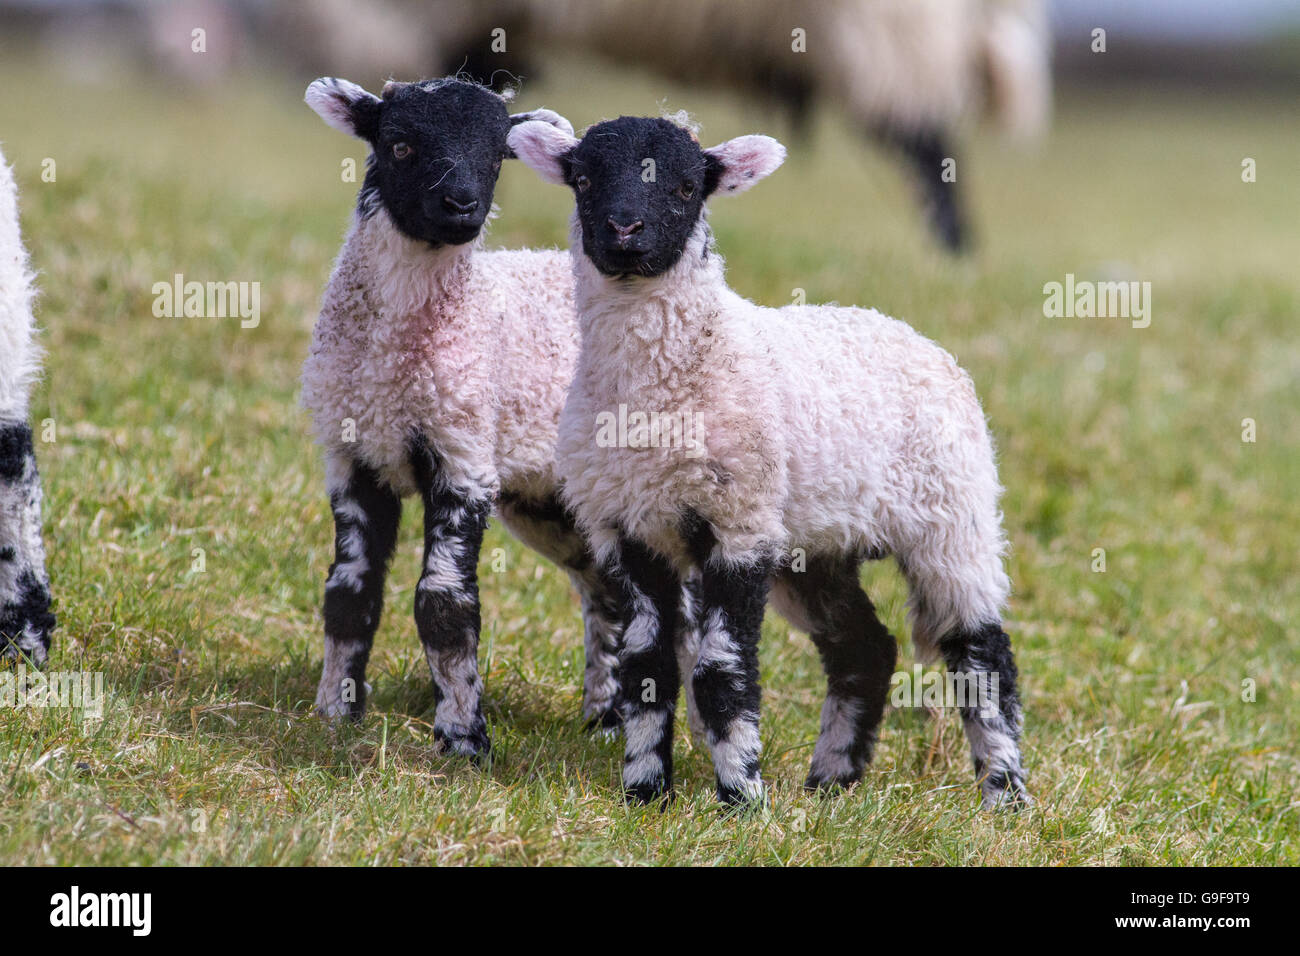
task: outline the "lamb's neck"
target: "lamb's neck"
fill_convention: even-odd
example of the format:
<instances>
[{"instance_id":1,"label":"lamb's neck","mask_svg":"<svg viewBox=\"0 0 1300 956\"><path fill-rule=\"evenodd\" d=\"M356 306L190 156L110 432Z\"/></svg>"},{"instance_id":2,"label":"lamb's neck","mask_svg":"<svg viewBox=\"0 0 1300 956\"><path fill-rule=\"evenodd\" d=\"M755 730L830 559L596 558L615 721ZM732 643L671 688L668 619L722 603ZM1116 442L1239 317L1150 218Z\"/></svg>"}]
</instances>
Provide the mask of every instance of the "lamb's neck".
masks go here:
<instances>
[{"instance_id":1,"label":"lamb's neck","mask_svg":"<svg viewBox=\"0 0 1300 956\"><path fill-rule=\"evenodd\" d=\"M679 380L682 370L698 365L701 355L718 347L716 315L728 296L734 295L726 288L723 261L711 248L707 228L700 229L700 242L692 241L678 263L662 276L621 278L602 275L582 251L580 234L574 246L575 304L580 320L584 366L616 379L607 383L624 396L662 382Z\"/></svg>"},{"instance_id":2,"label":"lamb's neck","mask_svg":"<svg viewBox=\"0 0 1300 956\"><path fill-rule=\"evenodd\" d=\"M384 315L399 321L414 316L429 318L437 315L455 313L453 306L465 297L471 271L471 257L481 241L458 246L435 246L409 238L398 230L382 207L367 219L359 220L356 227L365 259L371 265L374 287Z\"/></svg>"},{"instance_id":3,"label":"lamb's neck","mask_svg":"<svg viewBox=\"0 0 1300 956\"><path fill-rule=\"evenodd\" d=\"M579 280L575 288L575 304L580 316L583 357L595 359L607 374L617 372L617 391L627 393L678 377L681 369L696 364L712 333L719 295L726 287L716 288L709 284L683 284L666 277L617 279L601 276L591 283Z\"/></svg>"}]
</instances>

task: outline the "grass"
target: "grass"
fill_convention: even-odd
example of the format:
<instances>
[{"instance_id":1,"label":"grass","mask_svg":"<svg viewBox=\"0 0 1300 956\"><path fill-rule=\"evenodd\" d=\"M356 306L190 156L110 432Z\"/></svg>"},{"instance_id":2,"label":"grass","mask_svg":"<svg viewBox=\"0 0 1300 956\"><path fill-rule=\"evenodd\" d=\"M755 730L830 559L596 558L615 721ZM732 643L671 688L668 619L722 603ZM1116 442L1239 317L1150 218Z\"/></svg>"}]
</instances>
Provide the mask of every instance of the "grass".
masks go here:
<instances>
[{"instance_id":1,"label":"grass","mask_svg":"<svg viewBox=\"0 0 1300 956\"><path fill-rule=\"evenodd\" d=\"M254 77L190 98L151 80L77 84L9 60L0 123L22 187L26 233L40 276L49 365L32 417L53 422L56 440L41 444L50 566L61 619L50 667L103 673L110 693L102 721L68 710L0 710L0 863L361 864L1269 864L1298 862L1300 667L1296 657L1300 359L1297 337L1300 188L1293 165L1297 103L1149 94L1065 94L1052 138L1028 154L975 134L958 165L981 233L978 254L956 263L930 249L898 169L829 113L775 177L744 197L716 202L714 222L734 286L759 301L780 305L801 287L809 300L869 304L904 318L954 352L975 378L999 444L1015 594L1008 614L1027 693L1026 759L1038 808L1019 815L980 814L958 720L891 709L875 763L855 792L828 801L801 793L824 686L810 642L769 614L762 651L765 775L773 788L770 812L738 821L715 812L709 758L678 733L679 802L667 813L624 808L618 785L620 746L585 736L578 720L582 659L579 612L562 575L493 527L484 551L482 664L496 757L484 771L433 753L430 685L409 614L419 561L417 512L409 505L371 670L372 708L361 727L332 729L309 714L320 661L320 595L332 541L321 465L297 402L296 375L356 186L340 181L341 161L364 150L321 124L299 101L306 78ZM578 65L558 66L520 102L550 105L582 124L607 115L690 107L710 142L753 129L787 136L785 125L753 104ZM154 318L151 286L175 275L262 282L262 324L242 330L237 320ZM569 198L519 167L504 173L491 244L562 244ZM1150 280L1154 321L1044 318L1042 285L1065 277ZM867 587L895 633L906 634L903 587L892 566L867 570ZM1242 158L1257 160L1258 182L1240 181ZM1242 442L1242 419L1255 419L1258 441ZM56 182L40 180L44 158L56 160Z\"/></svg>"}]
</instances>

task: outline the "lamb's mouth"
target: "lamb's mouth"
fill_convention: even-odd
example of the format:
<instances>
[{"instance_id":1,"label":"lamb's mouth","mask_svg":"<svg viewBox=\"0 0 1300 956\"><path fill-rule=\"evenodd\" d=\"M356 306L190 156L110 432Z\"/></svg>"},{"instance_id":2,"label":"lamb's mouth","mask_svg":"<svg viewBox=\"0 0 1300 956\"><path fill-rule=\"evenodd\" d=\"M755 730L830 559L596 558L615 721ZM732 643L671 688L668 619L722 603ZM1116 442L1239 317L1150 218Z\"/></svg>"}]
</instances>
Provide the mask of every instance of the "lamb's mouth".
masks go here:
<instances>
[{"instance_id":1,"label":"lamb's mouth","mask_svg":"<svg viewBox=\"0 0 1300 956\"><path fill-rule=\"evenodd\" d=\"M658 274L653 261L647 253L631 250L607 250L595 264L600 272L609 277L619 279L627 279L639 277L652 277Z\"/></svg>"},{"instance_id":2,"label":"lamb's mouth","mask_svg":"<svg viewBox=\"0 0 1300 956\"><path fill-rule=\"evenodd\" d=\"M470 242L477 238L481 230L481 224L468 225L453 227L444 227L438 239L433 241L439 244L452 245L462 245Z\"/></svg>"}]
</instances>

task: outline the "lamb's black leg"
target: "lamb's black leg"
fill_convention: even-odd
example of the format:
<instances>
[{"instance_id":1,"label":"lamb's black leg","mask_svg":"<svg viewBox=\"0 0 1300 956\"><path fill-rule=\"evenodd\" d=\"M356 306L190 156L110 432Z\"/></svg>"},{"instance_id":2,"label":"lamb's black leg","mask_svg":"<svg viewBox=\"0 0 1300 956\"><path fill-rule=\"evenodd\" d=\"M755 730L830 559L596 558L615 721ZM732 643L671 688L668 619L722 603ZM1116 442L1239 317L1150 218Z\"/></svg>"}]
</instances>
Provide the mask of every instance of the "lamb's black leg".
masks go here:
<instances>
[{"instance_id":1,"label":"lamb's black leg","mask_svg":"<svg viewBox=\"0 0 1300 956\"><path fill-rule=\"evenodd\" d=\"M981 788L983 804L987 809L1007 804L1017 807L1031 803L1026 789L1019 744L1022 727L1022 715L1017 685L1018 673L1008 635L996 621L979 627L959 628L938 642L949 671L956 679L955 687L964 699L958 702L971 753L977 780Z\"/></svg>"},{"instance_id":2,"label":"lamb's black leg","mask_svg":"<svg viewBox=\"0 0 1300 956\"><path fill-rule=\"evenodd\" d=\"M50 598L41 527L41 488L30 427L24 422L0 420L0 660L12 661L22 659L37 666L45 664L55 619L49 611Z\"/></svg>"},{"instance_id":3,"label":"lamb's black leg","mask_svg":"<svg viewBox=\"0 0 1300 956\"><path fill-rule=\"evenodd\" d=\"M664 558L637 542L625 537L620 544L617 573L624 587L624 613L623 638L619 653L619 710L625 733L624 788L628 801L647 803L672 795L672 747L674 715L680 680L674 640L681 597L680 577Z\"/></svg>"},{"instance_id":4,"label":"lamb's black leg","mask_svg":"<svg viewBox=\"0 0 1300 956\"><path fill-rule=\"evenodd\" d=\"M945 133L938 129L906 129L891 125L883 125L876 128L876 135L884 142L898 151L910 167L932 231L946 249L956 254L969 248L970 237L956 181L944 181L944 160L956 158Z\"/></svg>"},{"instance_id":5,"label":"lamb's black leg","mask_svg":"<svg viewBox=\"0 0 1300 956\"><path fill-rule=\"evenodd\" d=\"M335 558L326 581L324 603L325 643L324 667L316 699L316 709L326 717L344 716L358 720L365 711L367 687L364 674L382 612L384 584L388 563L395 546L401 511L400 498L367 466L355 463L347 467L345 480L331 490L331 503L335 524Z\"/></svg>"},{"instance_id":6,"label":"lamb's black leg","mask_svg":"<svg viewBox=\"0 0 1300 956\"><path fill-rule=\"evenodd\" d=\"M695 700L713 759L719 800L728 805L762 803L764 792L759 765L760 748L759 723L760 699L758 645L772 566L771 561L760 557L748 563L727 561L715 556L704 563L701 574L699 620L701 634L698 657L692 677Z\"/></svg>"},{"instance_id":7,"label":"lamb's black leg","mask_svg":"<svg viewBox=\"0 0 1300 956\"><path fill-rule=\"evenodd\" d=\"M412 450L412 465L424 507L424 566L413 603L416 622L434 683L436 704L433 734L445 752L474 756L485 755L491 747L481 704L483 683L478 670L477 653L481 621L477 577L477 562L491 506L490 500L448 485L440 471L437 455L424 441L417 441Z\"/></svg>"},{"instance_id":8,"label":"lamb's black leg","mask_svg":"<svg viewBox=\"0 0 1300 956\"><path fill-rule=\"evenodd\" d=\"M529 499L503 492L498 503L498 516L518 539L565 570L580 598L584 625L585 660L582 714L590 730L612 734L620 724L617 707L617 653L623 623L622 586L606 569L599 567L570 515L556 498Z\"/></svg>"},{"instance_id":9,"label":"lamb's black leg","mask_svg":"<svg viewBox=\"0 0 1300 956\"><path fill-rule=\"evenodd\" d=\"M827 678L827 696L823 704L819 734L805 787L815 790L847 786L857 781L872 757L897 655L897 642L877 616L873 605L859 583L857 559L845 556L810 560L805 571L783 571L774 592L774 604L795 626L808 631L818 649Z\"/></svg>"}]
</instances>

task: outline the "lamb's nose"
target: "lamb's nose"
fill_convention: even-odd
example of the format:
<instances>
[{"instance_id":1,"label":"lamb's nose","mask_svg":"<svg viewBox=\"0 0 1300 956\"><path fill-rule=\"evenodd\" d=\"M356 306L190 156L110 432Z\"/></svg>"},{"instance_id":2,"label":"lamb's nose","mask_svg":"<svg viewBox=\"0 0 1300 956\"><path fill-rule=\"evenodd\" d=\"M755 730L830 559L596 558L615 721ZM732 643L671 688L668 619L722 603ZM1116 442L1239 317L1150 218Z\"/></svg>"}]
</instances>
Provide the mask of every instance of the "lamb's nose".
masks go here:
<instances>
[{"instance_id":1,"label":"lamb's nose","mask_svg":"<svg viewBox=\"0 0 1300 956\"><path fill-rule=\"evenodd\" d=\"M444 206L450 213L463 215L471 213L477 208L479 204L477 200L471 200L467 202L462 202L455 199L450 196L444 196L443 201Z\"/></svg>"},{"instance_id":2,"label":"lamb's nose","mask_svg":"<svg viewBox=\"0 0 1300 956\"><path fill-rule=\"evenodd\" d=\"M612 217L607 219L607 225L614 230L618 237L619 243L625 243L632 236L641 231L644 227L644 221L638 220L626 226L619 225Z\"/></svg>"}]
</instances>

